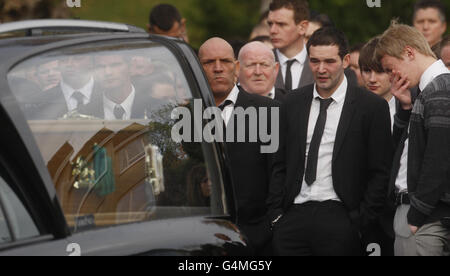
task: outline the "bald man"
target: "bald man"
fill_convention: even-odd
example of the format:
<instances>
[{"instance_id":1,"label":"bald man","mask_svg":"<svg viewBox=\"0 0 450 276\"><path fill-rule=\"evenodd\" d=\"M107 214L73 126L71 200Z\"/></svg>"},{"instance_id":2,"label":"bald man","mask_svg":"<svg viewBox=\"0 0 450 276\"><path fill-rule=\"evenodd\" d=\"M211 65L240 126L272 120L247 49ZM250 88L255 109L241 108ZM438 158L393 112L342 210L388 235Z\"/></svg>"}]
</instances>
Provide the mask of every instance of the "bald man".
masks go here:
<instances>
[{"instance_id":1,"label":"bald man","mask_svg":"<svg viewBox=\"0 0 450 276\"><path fill-rule=\"evenodd\" d=\"M286 94L285 90L279 88L275 88L275 84L279 69L279 63L276 62L274 53L268 46L261 42L252 42L247 44L240 50L238 60L240 66L239 77L240 86L250 93L268 97L276 100L282 102Z\"/></svg>"},{"instance_id":2,"label":"bald man","mask_svg":"<svg viewBox=\"0 0 450 276\"><path fill-rule=\"evenodd\" d=\"M256 142L226 142L226 149L233 182L237 205L237 224L248 238L249 243L254 249L256 255L271 255L271 235L270 222L267 216L266 200L268 195L272 163L272 154L261 153L261 146L266 144L258 138ZM220 38L212 38L205 42L199 49L199 58L208 79L217 106L223 108L222 115L225 122L227 132L231 131L230 127L234 125L234 134L238 126L245 123L245 138L249 133L249 116L239 121L232 113L236 108L241 107L246 111L252 107L257 108L258 122L261 112L259 107L267 107L269 112L271 107L275 107L279 105L276 101L258 95L250 94L236 86L236 80L239 73L239 62L236 61L232 47L224 40ZM270 123L267 127L272 134ZM270 112L267 118L272 118ZM261 126L258 124L258 133Z\"/></svg>"}]
</instances>

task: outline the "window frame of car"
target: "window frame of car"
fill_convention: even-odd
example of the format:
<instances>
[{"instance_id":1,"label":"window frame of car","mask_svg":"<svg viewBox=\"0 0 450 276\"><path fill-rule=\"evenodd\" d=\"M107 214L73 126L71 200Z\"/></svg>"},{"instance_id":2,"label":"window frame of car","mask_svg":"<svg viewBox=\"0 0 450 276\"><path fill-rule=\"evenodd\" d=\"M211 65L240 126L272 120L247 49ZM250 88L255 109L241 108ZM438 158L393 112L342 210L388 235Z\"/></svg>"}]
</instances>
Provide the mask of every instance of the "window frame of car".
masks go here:
<instances>
[{"instance_id":1,"label":"window frame of car","mask_svg":"<svg viewBox=\"0 0 450 276\"><path fill-rule=\"evenodd\" d=\"M28 124L20 108L18 103L10 89L6 78L9 72L17 65L29 59L49 51L84 44L126 39L131 41L140 39L156 41L168 48L175 56L184 72L194 98L201 98L206 106L213 106L214 102L210 88L203 71L192 49L186 43L179 41L171 42L166 38L145 34L102 34L96 37L91 36L84 38L69 39L40 46L11 57L0 66L0 92L0 116L8 119L8 124L12 135L3 135L9 138L15 137L16 140L9 149L19 149L15 154L15 158L8 154L3 156L15 159L21 159L21 163L14 162L10 165L20 165L26 168L27 174L18 175L17 182L19 186L25 183L33 183L33 192L40 195L35 198L30 196L29 187L22 187L21 193L28 199L33 211L33 217L44 231L49 233L31 242L37 242L42 240L67 238L73 235L70 231L57 197L54 185ZM212 168L216 170L211 177L221 185L226 199L225 206L227 214L219 217L236 222L236 207L234 194L231 182L230 172L227 163L223 143L206 144L207 152L205 152L205 143L202 143L206 164L212 162L217 165ZM11 163L9 158L7 164Z\"/></svg>"},{"instance_id":2,"label":"window frame of car","mask_svg":"<svg viewBox=\"0 0 450 276\"><path fill-rule=\"evenodd\" d=\"M6 183L10 186L25 208L32 219L41 236L20 240L16 240L12 237L12 241L0 245L0 250L23 246L23 245L37 243L65 237L69 234L67 226L65 224L65 219L58 205L46 190L42 190L43 184L42 179L39 172L32 161L32 157L27 150L20 137L13 122L6 113L2 105L0 105L0 123L4 135L0 135L0 144L7 144L9 147L0 147L0 165L3 171L1 176ZM9 215L3 207L5 218Z\"/></svg>"}]
</instances>

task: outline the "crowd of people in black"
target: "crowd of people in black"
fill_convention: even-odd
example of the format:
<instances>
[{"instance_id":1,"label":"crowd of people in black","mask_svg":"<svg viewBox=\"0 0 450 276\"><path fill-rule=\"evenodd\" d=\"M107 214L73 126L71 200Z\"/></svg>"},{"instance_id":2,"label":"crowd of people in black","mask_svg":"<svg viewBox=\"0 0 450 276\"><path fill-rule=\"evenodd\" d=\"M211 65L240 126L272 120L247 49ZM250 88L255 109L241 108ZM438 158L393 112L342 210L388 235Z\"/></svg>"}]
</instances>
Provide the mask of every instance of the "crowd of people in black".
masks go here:
<instances>
[{"instance_id":1,"label":"crowd of people in black","mask_svg":"<svg viewBox=\"0 0 450 276\"><path fill-rule=\"evenodd\" d=\"M311 11L306 0L272 0L269 8L253 31L247 43L231 43L216 36L204 42L198 50L198 57L209 82L216 105L221 108L225 128L246 122L229 123L236 108L263 107L279 109L279 147L277 153L261 153L261 146L266 142L226 142L225 147L236 195L238 224L257 255L364 255L369 244L379 244L383 256L427 255L450 256L450 37L443 37L447 28L444 4L438 0L419 0L415 6L412 26L393 21L386 31L367 42L350 48L346 35L338 29L327 15ZM145 76L147 71L159 72L143 57L98 56L95 61L98 66L133 64L131 68L123 65L125 72L118 70L104 83L111 86L107 99L117 103L134 91L131 78ZM161 4L151 10L148 27L149 33L176 37L189 43L186 21L173 5ZM68 62L71 70L91 68L93 59L84 59L50 61L35 68L36 82L41 90L55 90L60 80L70 84L71 72L52 70L62 62ZM201 201L201 206L208 204L210 184L205 167L198 167L190 173L190 201ZM118 115L112 103L98 118L130 118L134 115L122 110ZM167 83L158 84L177 94L176 80L169 75ZM86 104L87 100L81 94L79 99L73 99L72 105ZM54 110L57 118L71 109L64 105L64 110ZM151 89L161 93L152 95L157 98L164 97L166 89ZM89 84L92 76L86 75L83 83ZM50 109L39 107L36 112ZM251 128L245 123L246 134Z\"/></svg>"},{"instance_id":2,"label":"crowd of people in black","mask_svg":"<svg viewBox=\"0 0 450 276\"><path fill-rule=\"evenodd\" d=\"M208 79L217 106L222 108L222 116L227 126L235 107L280 107L280 145L276 154L262 154L254 143L226 143L237 199L238 223L257 253L263 255L364 255L368 244L380 244L382 255L450 255L450 43L448 37L442 37L446 31L445 5L437 0L421 0L416 3L411 26L392 21L391 26L383 33L364 44L350 48L346 35L336 27L327 15L311 11L306 0L274 0L253 31L248 43L230 43L219 37L208 39L199 49L198 56ZM186 38L186 24L175 8L164 5L166 21L170 9L178 15L173 16L173 25L150 20L149 32Z\"/></svg>"}]
</instances>

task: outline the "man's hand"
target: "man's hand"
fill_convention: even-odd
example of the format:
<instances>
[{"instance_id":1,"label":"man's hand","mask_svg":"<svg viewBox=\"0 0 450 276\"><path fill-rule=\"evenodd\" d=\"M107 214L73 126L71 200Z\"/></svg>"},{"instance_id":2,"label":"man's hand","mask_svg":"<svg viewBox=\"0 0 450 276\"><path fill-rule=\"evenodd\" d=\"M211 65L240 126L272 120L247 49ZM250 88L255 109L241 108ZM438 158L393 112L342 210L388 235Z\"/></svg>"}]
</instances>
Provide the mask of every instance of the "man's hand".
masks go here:
<instances>
[{"instance_id":1,"label":"man's hand","mask_svg":"<svg viewBox=\"0 0 450 276\"><path fill-rule=\"evenodd\" d=\"M406 77L401 75L399 72L395 71L392 72L391 81L392 84L390 92L393 96L397 98L401 105L403 110L411 110L413 106L412 104L412 100L411 95L409 88L410 83L406 78Z\"/></svg>"},{"instance_id":2,"label":"man's hand","mask_svg":"<svg viewBox=\"0 0 450 276\"><path fill-rule=\"evenodd\" d=\"M417 233L418 229L418 227L410 225L409 226L410 228L412 233L415 235Z\"/></svg>"}]
</instances>

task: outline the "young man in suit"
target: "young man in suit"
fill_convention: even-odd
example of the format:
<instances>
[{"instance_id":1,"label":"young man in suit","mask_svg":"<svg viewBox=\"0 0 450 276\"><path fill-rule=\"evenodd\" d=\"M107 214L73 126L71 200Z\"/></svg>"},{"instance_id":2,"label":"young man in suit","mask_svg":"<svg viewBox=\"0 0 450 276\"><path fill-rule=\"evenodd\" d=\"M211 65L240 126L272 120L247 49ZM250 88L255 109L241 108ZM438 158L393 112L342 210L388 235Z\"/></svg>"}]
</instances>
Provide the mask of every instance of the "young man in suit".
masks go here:
<instances>
[{"instance_id":1,"label":"young man in suit","mask_svg":"<svg viewBox=\"0 0 450 276\"><path fill-rule=\"evenodd\" d=\"M307 63L307 54L305 46L305 35L308 27L309 11L309 6L307 0L273 0L269 8L268 22L270 29L270 35L272 43L275 49L274 52L276 61L280 63L280 68L275 86L277 88L285 89L287 92L309 84L313 83L314 80L310 69Z\"/></svg>"},{"instance_id":2,"label":"young man in suit","mask_svg":"<svg viewBox=\"0 0 450 276\"><path fill-rule=\"evenodd\" d=\"M259 108L267 108L270 113L270 108L278 106L277 102L265 97L248 93L236 86L236 80L239 70L239 64L235 59L233 49L230 44L220 38L210 38L199 48L199 58L211 87L216 105L222 109L222 117L226 126L226 132L230 131L233 126L236 135L236 129L245 123L245 142L238 142L235 135L234 141L227 141L225 145L231 171L234 191L236 196L238 224L248 238L250 244L258 255L271 255L271 238L270 223L267 217L266 199L268 194L272 160L272 153L262 153L261 146L265 144L261 141L260 137L254 142L249 141L248 136L251 129L247 115L244 120L238 121L234 112L240 108L247 110L253 108L259 109L256 114L258 120L261 115ZM278 120L271 125L278 127ZM269 123L272 115L268 113ZM258 130L263 126L258 123ZM270 130L270 124L266 127ZM278 132L274 128L273 132Z\"/></svg>"},{"instance_id":3,"label":"young man in suit","mask_svg":"<svg viewBox=\"0 0 450 276\"><path fill-rule=\"evenodd\" d=\"M240 50L238 59L240 67L239 74L239 82L241 87L246 91L250 93L268 97L275 100L282 102L286 93L283 89L275 88L274 84L279 71L279 65L276 61L272 50L268 46L261 42L252 42L247 44Z\"/></svg>"},{"instance_id":4,"label":"young man in suit","mask_svg":"<svg viewBox=\"0 0 450 276\"><path fill-rule=\"evenodd\" d=\"M84 106L79 112L106 120L120 120L141 119L145 119L147 109L152 100L147 94L137 90L131 79L129 58L124 55L118 54L98 54L95 58L96 73L102 88L102 96Z\"/></svg>"},{"instance_id":5,"label":"young man in suit","mask_svg":"<svg viewBox=\"0 0 450 276\"><path fill-rule=\"evenodd\" d=\"M101 93L99 90L98 83L94 81L93 64L93 57L85 55L83 56L75 56L65 57L59 60L59 70L61 73L61 80L58 85L48 90L38 93L30 99L25 111L27 118L34 120L53 120L61 118L70 112L74 111L78 111L85 105L101 97Z\"/></svg>"},{"instance_id":6,"label":"young man in suit","mask_svg":"<svg viewBox=\"0 0 450 276\"><path fill-rule=\"evenodd\" d=\"M375 52L376 59L380 61L384 70L390 75L392 83L394 95L400 103L400 108L395 117L394 132L394 139L398 146L394 159L389 190L390 194L394 196L397 207L394 223L394 229L396 234L395 247L395 255L449 255L450 237L450 231L440 221L450 216L450 115L449 111L450 103L450 72L442 61L437 59L424 36L415 28L394 22L388 30L381 36ZM408 89L418 85L420 93L414 101Z\"/></svg>"},{"instance_id":7,"label":"young man in suit","mask_svg":"<svg viewBox=\"0 0 450 276\"><path fill-rule=\"evenodd\" d=\"M355 86L349 85L343 70L349 65L348 42L343 33L332 26L317 31L312 35L307 44L311 68L316 82L288 95L280 110L280 147L275 159L268 202L269 212L273 227L273 241L275 253L279 255L362 255L363 249L359 233L364 237L365 232L378 217L384 206L387 190L392 154L389 108L387 102L379 97Z\"/></svg>"}]
</instances>

